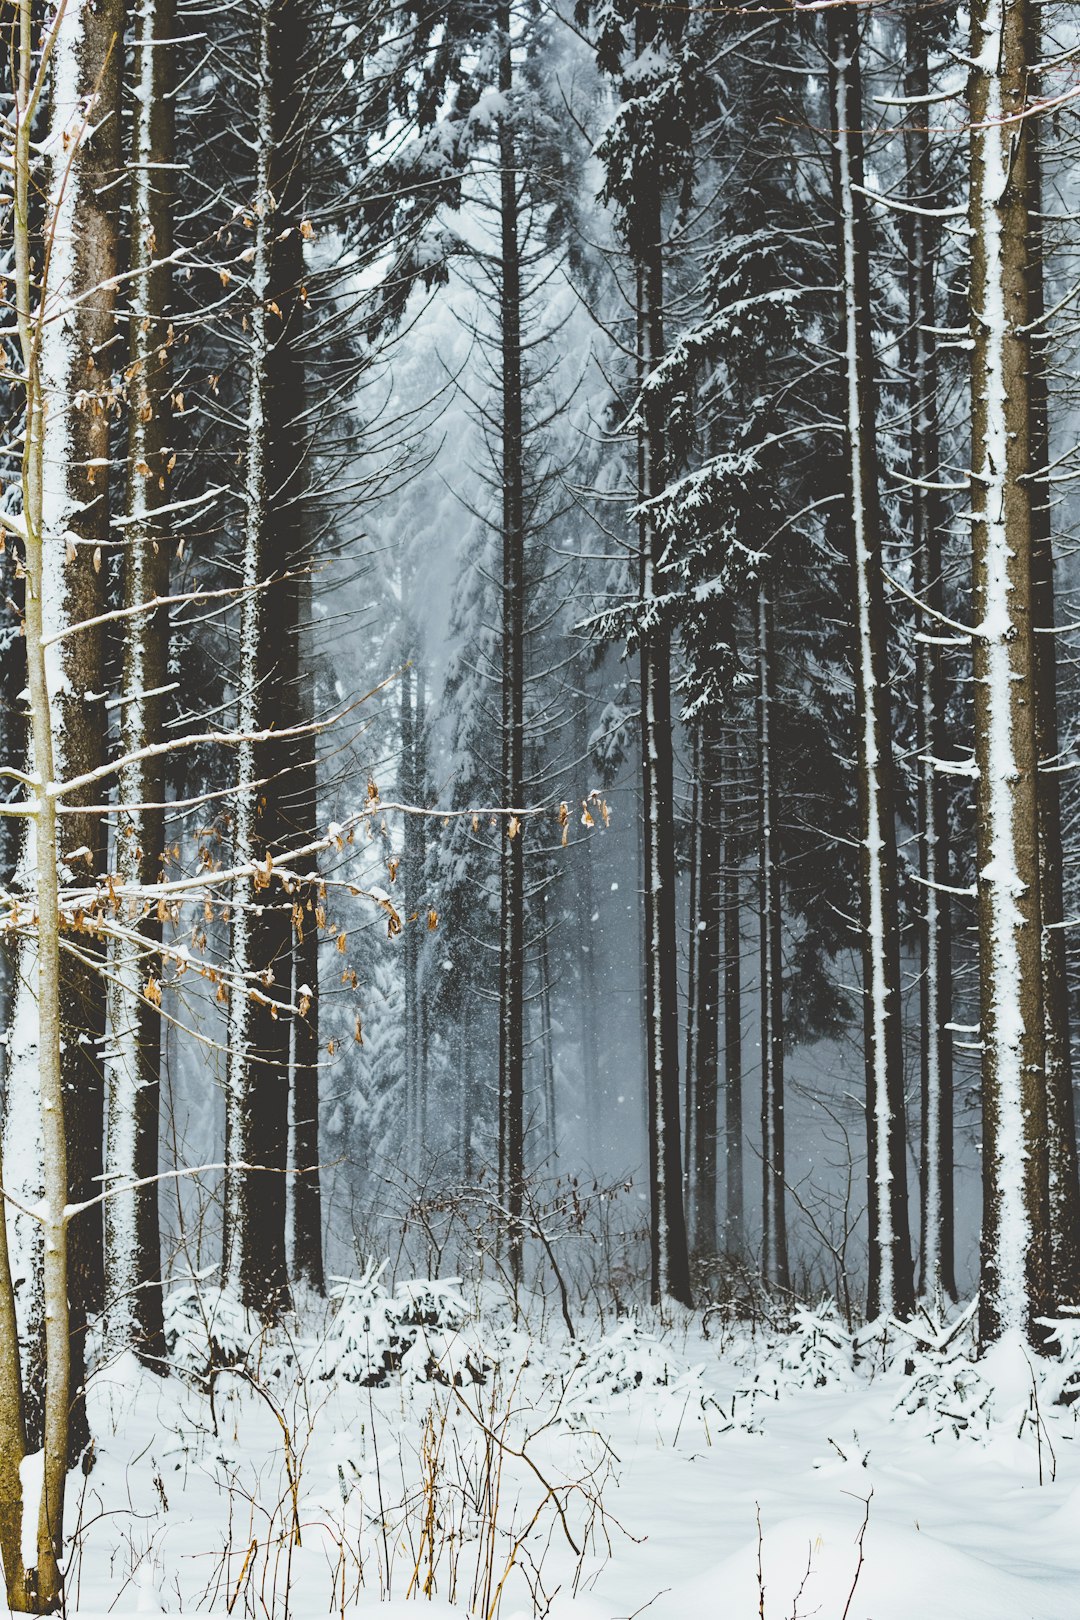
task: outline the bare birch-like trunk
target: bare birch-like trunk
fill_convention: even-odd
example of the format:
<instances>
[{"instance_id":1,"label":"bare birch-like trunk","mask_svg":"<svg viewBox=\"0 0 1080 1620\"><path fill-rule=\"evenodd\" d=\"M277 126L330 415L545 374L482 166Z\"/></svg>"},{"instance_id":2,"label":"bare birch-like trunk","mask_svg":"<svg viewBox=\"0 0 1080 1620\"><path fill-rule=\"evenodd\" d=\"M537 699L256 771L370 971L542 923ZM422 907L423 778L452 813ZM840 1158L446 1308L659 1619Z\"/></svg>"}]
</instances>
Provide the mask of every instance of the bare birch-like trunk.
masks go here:
<instances>
[{"instance_id":1,"label":"bare birch-like trunk","mask_svg":"<svg viewBox=\"0 0 1080 1620\"><path fill-rule=\"evenodd\" d=\"M1022 118L1027 96L1028 7L1023 0L979 0L973 8L969 105L971 136L972 500L973 581L975 598L974 695L981 1010L984 1196L980 1330L984 1342L1006 1335L1029 1336L1050 1302L1049 1197L1037 786L1037 724L1032 626L1032 514L1030 417L1029 190L1030 124Z\"/></svg>"}]
</instances>

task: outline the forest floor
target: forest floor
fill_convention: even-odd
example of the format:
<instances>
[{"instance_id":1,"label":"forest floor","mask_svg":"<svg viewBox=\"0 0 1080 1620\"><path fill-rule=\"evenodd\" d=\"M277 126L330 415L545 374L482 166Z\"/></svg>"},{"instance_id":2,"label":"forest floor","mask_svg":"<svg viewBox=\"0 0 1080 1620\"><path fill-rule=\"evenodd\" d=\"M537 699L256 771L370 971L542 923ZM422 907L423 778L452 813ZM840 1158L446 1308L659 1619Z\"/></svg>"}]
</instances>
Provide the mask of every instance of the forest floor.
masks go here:
<instances>
[{"instance_id":1,"label":"forest floor","mask_svg":"<svg viewBox=\"0 0 1080 1620\"><path fill-rule=\"evenodd\" d=\"M829 1309L768 1326L692 1315L631 1318L530 1333L499 1307L476 1314L451 1286L408 1285L391 1296L372 1275L352 1287L321 1331L241 1343L247 1325L223 1297L189 1290L171 1301L170 1340L177 1372L164 1380L125 1358L96 1373L89 1398L97 1451L91 1470L71 1477L68 1612L216 1612L279 1618L371 1609L403 1616L419 1596L429 1615L599 1620L944 1620L1076 1620L1080 1615L1080 1423L1058 1397L1071 1374L1059 1361L1044 1371L1017 1345L978 1365L970 1359L966 1329L925 1323L922 1342L896 1330L855 1342ZM208 1331L224 1368L206 1377Z\"/></svg>"}]
</instances>

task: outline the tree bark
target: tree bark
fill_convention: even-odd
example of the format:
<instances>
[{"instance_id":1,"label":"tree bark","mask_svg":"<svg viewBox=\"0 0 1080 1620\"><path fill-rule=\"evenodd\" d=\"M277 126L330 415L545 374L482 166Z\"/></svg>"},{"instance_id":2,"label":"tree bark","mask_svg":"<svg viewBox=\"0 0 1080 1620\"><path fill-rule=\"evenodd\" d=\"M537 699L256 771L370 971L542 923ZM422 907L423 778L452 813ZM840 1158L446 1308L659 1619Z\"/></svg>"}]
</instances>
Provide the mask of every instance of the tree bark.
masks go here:
<instances>
[{"instance_id":1,"label":"tree bark","mask_svg":"<svg viewBox=\"0 0 1080 1620\"><path fill-rule=\"evenodd\" d=\"M700 744L700 828L698 878L699 903L697 917L697 983L694 1066L696 1077L694 1100L695 1196L695 1247L704 1256L715 1253L717 1246L717 1165L720 984L723 888L720 738L716 719L710 715L702 720Z\"/></svg>"},{"instance_id":2,"label":"tree bark","mask_svg":"<svg viewBox=\"0 0 1080 1620\"><path fill-rule=\"evenodd\" d=\"M512 119L508 113L499 120L501 270L500 289L500 330L502 375L502 777L505 808L521 807L524 788L524 521L521 313L521 279L516 148ZM500 1189L509 1225L509 1255L515 1283L521 1278L524 1175L524 826L503 817L501 825L500 1026ZM496 26L499 36L499 90L505 98L513 92L510 5L496 7Z\"/></svg>"},{"instance_id":3,"label":"tree bark","mask_svg":"<svg viewBox=\"0 0 1080 1620\"><path fill-rule=\"evenodd\" d=\"M256 168L252 221L247 444L245 451L245 520L239 690L239 731L252 734L274 723L277 705L296 701L298 604L295 562L304 451L295 424L304 378L298 354L302 275L300 109L296 65L301 58L302 22L296 0L259 0L254 9L255 138ZM231 901L233 971L242 973L248 990L233 993L230 1004L226 1131L225 1276L246 1306L271 1319L288 1305L285 1169L287 1164L293 935L291 909L272 873L272 862L292 833L281 775L295 765L295 750L288 742L242 743L237 760L240 784L268 778L266 789L239 788L234 839L238 865L250 862L265 869L265 877L239 879Z\"/></svg>"},{"instance_id":4,"label":"tree bark","mask_svg":"<svg viewBox=\"0 0 1080 1620\"><path fill-rule=\"evenodd\" d=\"M722 797L723 823L723 918L725 1157L725 1250L733 1256L741 1256L745 1248L743 1151L742 1004L742 961L740 871L742 851L738 830L738 800L739 784L736 749L733 741Z\"/></svg>"},{"instance_id":5,"label":"tree bark","mask_svg":"<svg viewBox=\"0 0 1080 1620\"><path fill-rule=\"evenodd\" d=\"M916 647L919 855L923 888L920 924L921 1129L920 1200L922 1241L920 1292L931 1299L943 1294L955 1300L953 1168L952 938L949 898L942 886L950 883L950 847L947 793L936 762L948 757L946 671L932 619ZM942 480L938 434L938 362L933 329L936 323L935 292L938 235L932 218L917 211L908 216L908 284L912 381L911 510L916 593L933 615L944 612L942 537L945 515L940 492L934 486ZM914 11L907 19L905 93L917 104L904 133L910 184L918 208L937 206L940 189L935 183L925 104L929 91L926 18Z\"/></svg>"},{"instance_id":6,"label":"tree bark","mask_svg":"<svg viewBox=\"0 0 1080 1620\"><path fill-rule=\"evenodd\" d=\"M664 486L664 439L654 408L646 404L638 434L638 472L641 629L639 635L643 802L646 1012L646 1067L649 1113L652 1293L655 1303L668 1298L691 1304L688 1250L681 1169L676 895L675 884L670 632L652 613L663 541L646 505ZM641 198L643 248L637 271L638 375L641 383L664 353L662 227L659 192Z\"/></svg>"},{"instance_id":7,"label":"tree bark","mask_svg":"<svg viewBox=\"0 0 1080 1620\"><path fill-rule=\"evenodd\" d=\"M1080 1208L1064 920L1060 779L1055 769L1059 754L1054 565L1051 492L1047 475L1050 452L1042 219L1041 126L1036 118L1026 124L1028 167L1028 314L1030 329L1030 395L1029 496L1031 503L1031 588L1032 656L1035 685L1035 746L1040 767L1036 782L1047 1118L1051 1288L1054 1309L1080 1303ZM1041 60L1040 6L1031 5L1028 61ZM1029 95L1040 93L1029 77Z\"/></svg>"},{"instance_id":8,"label":"tree bark","mask_svg":"<svg viewBox=\"0 0 1080 1620\"><path fill-rule=\"evenodd\" d=\"M856 610L854 649L865 1052L869 1238L869 1315L908 1315L914 1307L914 1283L908 1220L905 1113L900 995L899 903L887 655L887 617L883 594L870 293L869 224L864 196L863 121L860 61L861 8L853 4L830 7L825 16L833 133L833 168L841 288L840 328L843 357L851 567Z\"/></svg>"},{"instance_id":9,"label":"tree bark","mask_svg":"<svg viewBox=\"0 0 1080 1620\"><path fill-rule=\"evenodd\" d=\"M133 15L132 70L136 90L131 135L130 306L128 328L128 473L122 580L123 606L132 609L167 593L169 577L167 522L155 518L155 510L169 501L169 425L170 273L162 261L171 253L173 125L170 41L173 29L172 0L144 0ZM134 939L111 946L108 997L109 1027L107 1069L109 1197L105 1206L108 1332L113 1350L132 1349L147 1363L165 1370L157 1182L120 1194L115 1187L156 1176L158 1169L159 1089L162 1031L159 1009L162 921L153 902L137 897L125 905L123 914ZM126 755L162 740L168 664L168 611L132 614L125 632L121 718L121 752ZM163 756L133 761L120 770L115 863L121 882L150 892L163 873L165 772Z\"/></svg>"},{"instance_id":10,"label":"tree bark","mask_svg":"<svg viewBox=\"0 0 1080 1620\"><path fill-rule=\"evenodd\" d=\"M786 1224L785 1101L783 1008L782 900L780 890L771 722L774 703L773 609L768 584L763 581L758 594L759 733L759 918L762 1180L762 1276L768 1286L785 1290L790 1287Z\"/></svg>"},{"instance_id":11,"label":"tree bark","mask_svg":"<svg viewBox=\"0 0 1080 1620\"><path fill-rule=\"evenodd\" d=\"M1049 1192L1037 786L1038 745L1032 615L1032 536L1029 264L1030 122L1022 118L1027 94L1028 7L1023 0L978 0L972 11L972 64L968 86L971 135L972 501L973 584L975 597L974 698L982 1063L984 1198L979 1330L983 1340L1034 1333L1034 1320L1050 1306Z\"/></svg>"}]
</instances>

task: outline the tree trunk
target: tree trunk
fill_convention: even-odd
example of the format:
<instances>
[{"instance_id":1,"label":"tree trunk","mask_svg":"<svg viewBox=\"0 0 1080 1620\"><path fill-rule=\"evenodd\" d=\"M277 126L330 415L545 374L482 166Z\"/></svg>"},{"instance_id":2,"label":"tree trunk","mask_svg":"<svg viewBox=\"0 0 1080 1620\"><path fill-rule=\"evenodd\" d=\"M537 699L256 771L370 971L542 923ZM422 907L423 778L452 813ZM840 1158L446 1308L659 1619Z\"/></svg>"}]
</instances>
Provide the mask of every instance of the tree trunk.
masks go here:
<instances>
[{"instance_id":1,"label":"tree trunk","mask_svg":"<svg viewBox=\"0 0 1080 1620\"><path fill-rule=\"evenodd\" d=\"M842 303L840 321L845 368L844 382L852 585L856 609L854 671L861 872L860 893L863 970L869 1233L869 1315L910 1314L915 1304L907 1203L905 1114L900 989L899 905L887 657L887 618L883 592L870 296L869 223L862 188L864 182L859 8L855 4L830 7L825 16L833 133L834 181Z\"/></svg>"},{"instance_id":2,"label":"tree trunk","mask_svg":"<svg viewBox=\"0 0 1080 1620\"><path fill-rule=\"evenodd\" d=\"M298 599L295 563L304 452L295 427L304 380L298 353L303 263L300 206L299 101L296 74L303 23L294 0L259 0L255 7L256 171L252 218L247 444L245 451L245 521L238 709L240 731L251 734L272 724L283 701L296 703ZM232 898L233 972L242 974L248 990L234 992L230 1002L227 1101L227 1160L225 1223L225 1276L246 1306L271 1319L288 1305L285 1172L287 1163L291 1015L287 999L293 980L293 930L290 908L272 874L272 862L293 831L283 800L291 786L279 777L295 763L295 750L287 743L241 744L235 832L236 861L265 868L265 876L239 879ZM269 779L266 788L244 787L257 779Z\"/></svg>"},{"instance_id":3,"label":"tree trunk","mask_svg":"<svg viewBox=\"0 0 1080 1620\"><path fill-rule=\"evenodd\" d=\"M644 619L639 638L643 788L646 1019L651 1217L652 1294L656 1303L669 1297L687 1305L691 1302L688 1253L681 1173L677 945L675 886L670 638L667 628L653 619L649 608L657 593L657 571L664 542L644 505L663 487L663 439L659 423L650 419L638 432L640 595ZM663 355L663 282L659 196L641 200L649 215L648 245L637 273L639 374L642 381Z\"/></svg>"},{"instance_id":4,"label":"tree trunk","mask_svg":"<svg viewBox=\"0 0 1080 1620\"><path fill-rule=\"evenodd\" d=\"M695 1161L695 1247L703 1257L715 1253L717 1246L717 1157L720 975L722 929L723 873L720 742L716 720L708 715L701 723L700 750L700 787L697 942L697 982L694 1069L696 1073L694 1135Z\"/></svg>"},{"instance_id":5,"label":"tree trunk","mask_svg":"<svg viewBox=\"0 0 1080 1620\"><path fill-rule=\"evenodd\" d=\"M155 519L155 509L168 501L169 423L170 274L160 262L171 252L173 127L170 41L173 29L172 0L145 0L133 13L132 72L137 89L131 128L130 310L128 328L128 484L122 579L123 606L132 610L167 592L169 577L167 523ZM109 1028L107 1066L109 1198L105 1206L108 1332L113 1350L131 1349L149 1364L163 1368L165 1358L157 1181L123 1194L114 1188L157 1175L161 1021L153 986L160 987L162 921L152 903L137 897L123 907L133 941L115 941L110 951ZM121 717L121 753L128 755L162 739L168 664L168 611L162 608L153 614L134 612L125 629ZM122 883L152 891L163 871L165 770L162 756L134 761L120 770L115 865Z\"/></svg>"},{"instance_id":6,"label":"tree trunk","mask_svg":"<svg viewBox=\"0 0 1080 1620\"><path fill-rule=\"evenodd\" d=\"M736 746L732 740L726 783L722 794L724 875L723 880L725 1167L725 1250L738 1258L745 1250L743 1147L741 902L740 887L741 841L738 835L738 801L739 783Z\"/></svg>"},{"instance_id":7,"label":"tree trunk","mask_svg":"<svg viewBox=\"0 0 1080 1620\"><path fill-rule=\"evenodd\" d=\"M1036 119L1026 125L1028 165L1028 317L1030 328L1030 393L1029 498L1031 502L1031 592L1032 656L1035 685L1035 746L1041 768L1036 782L1046 1088L1052 1307L1080 1304L1080 1208L1064 922L1060 779L1055 768L1059 756L1054 566L1051 495L1047 474L1050 452L1042 222L1041 125ZM1031 7L1028 61L1041 60L1040 7Z\"/></svg>"},{"instance_id":8,"label":"tree trunk","mask_svg":"<svg viewBox=\"0 0 1080 1620\"><path fill-rule=\"evenodd\" d=\"M1050 1303L1049 1192L1042 973L1034 642L1031 632L1032 521L1030 417L1029 196L1030 122L1013 120L1027 100L1028 7L1021 1L979 0L972 12L972 66L969 81L971 148L972 463L973 577L976 612L974 699L981 1013L984 1195L980 1332L984 1342L1010 1334L1029 1335Z\"/></svg>"},{"instance_id":9,"label":"tree trunk","mask_svg":"<svg viewBox=\"0 0 1080 1620\"><path fill-rule=\"evenodd\" d=\"M290 1271L292 1276L319 1296L325 1292L319 1129L319 943L314 908L316 860L307 864L313 875L306 894L297 897L302 919L299 933L294 926L292 945L295 1013L291 1015L291 1088L292 1174L290 1181ZM309 726L315 719L310 558L303 558L296 583L296 613L297 675L295 720ZM318 825L317 766L314 732L297 739L290 797L295 834L305 841L314 835Z\"/></svg>"},{"instance_id":10,"label":"tree trunk","mask_svg":"<svg viewBox=\"0 0 1080 1620\"><path fill-rule=\"evenodd\" d=\"M948 894L940 886L950 884L948 797L936 762L945 758L948 750L946 673L935 620L928 621L916 646L918 754L918 818L922 912L920 921L921 1133L921 1293L931 1300L942 1294L954 1299L953 1096L951 917ZM945 516L940 492L933 486L942 480L938 434L938 367L935 338L935 278L939 239L931 218L917 212L908 215L908 283L912 383L911 510L916 593L933 614L944 612L942 537ZM938 204L940 189L935 184L925 104L929 91L926 19L913 12L906 21L907 66L904 91L917 105L904 132L909 181L917 206L928 209Z\"/></svg>"},{"instance_id":11,"label":"tree trunk","mask_svg":"<svg viewBox=\"0 0 1080 1620\"><path fill-rule=\"evenodd\" d=\"M510 116L499 120L501 266L500 319L502 374L502 769L504 808L520 808L524 790L524 522L520 250L515 136ZM513 1278L520 1282L522 1258L521 1220L524 1184L524 827L504 817L501 824L500 1086L500 1189L509 1224L509 1250ZM513 89L510 5L496 8L496 27L499 32L499 89L507 97Z\"/></svg>"},{"instance_id":12,"label":"tree trunk","mask_svg":"<svg viewBox=\"0 0 1080 1620\"><path fill-rule=\"evenodd\" d=\"M695 1184L697 1150L694 1133L698 1088L697 1070L699 974L699 935L702 925L702 913L699 875L702 837L701 802L701 749L700 728L695 725L691 730L691 797L689 823L688 926L688 948L685 1047L685 1071L683 1081L683 1131L684 1195L689 1245L697 1246L697 1214Z\"/></svg>"},{"instance_id":13,"label":"tree trunk","mask_svg":"<svg viewBox=\"0 0 1080 1620\"><path fill-rule=\"evenodd\" d=\"M763 580L758 593L759 741L759 910L762 1185L762 1276L768 1286L786 1290L790 1287L785 1202L785 1110L782 921L771 732L773 705L773 611L768 586Z\"/></svg>"},{"instance_id":14,"label":"tree trunk","mask_svg":"<svg viewBox=\"0 0 1080 1620\"><path fill-rule=\"evenodd\" d=\"M38 1213L42 1230L40 1299L44 1325L44 1386L40 1502L22 1501L22 1482L11 1477L26 1449L26 1432L20 1423L18 1391L10 1382L22 1363L12 1346L14 1292L4 1287L0 1308L7 1375L2 1384L5 1461L3 1516L6 1536L14 1536L14 1513L18 1505L20 1550L22 1518L37 1511L36 1567L20 1571L21 1557L4 1560L9 1599L18 1607L46 1612L60 1604L64 1499L71 1432L72 1331L68 1299L68 1179L63 1058L60 874L63 860L58 811L61 760L53 742L67 716L50 686L69 673L67 660L46 649L46 637L68 622L69 593L66 532L56 524L71 512L66 459L59 474L47 466L49 408L62 420L71 398L68 375L56 353L45 353L45 300L58 285L71 297L79 255L76 242L85 112L58 93L53 96L49 226L55 255L36 288L30 220L33 24L30 0L22 0L18 16L18 89L13 161L16 316L25 385L25 441L21 484L26 586L24 620L33 772L26 853L36 922L36 947L21 1000L21 1030L31 1030L36 1082L18 1101L37 1112L41 1173ZM82 59L96 42L88 7L71 4L57 26L53 60L54 84L79 87Z\"/></svg>"}]
</instances>

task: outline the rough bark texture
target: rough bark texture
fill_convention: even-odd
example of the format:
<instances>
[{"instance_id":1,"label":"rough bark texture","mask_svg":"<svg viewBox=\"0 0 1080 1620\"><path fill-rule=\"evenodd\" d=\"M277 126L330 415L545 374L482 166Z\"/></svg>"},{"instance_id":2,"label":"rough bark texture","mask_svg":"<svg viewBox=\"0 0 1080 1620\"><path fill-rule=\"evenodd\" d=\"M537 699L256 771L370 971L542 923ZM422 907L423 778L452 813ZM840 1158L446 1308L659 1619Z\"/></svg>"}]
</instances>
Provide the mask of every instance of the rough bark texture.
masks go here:
<instances>
[{"instance_id":1,"label":"rough bark texture","mask_svg":"<svg viewBox=\"0 0 1080 1620\"><path fill-rule=\"evenodd\" d=\"M293 1278L318 1294L325 1292L319 1128L319 942L314 913L316 861L300 864L310 869L313 879L306 892L295 896L300 926L293 929L293 1006L307 1010L291 1014L291 1091L292 1175L289 1186L290 1258ZM295 634L296 656L295 723L310 726L315 717L314 652L311 633L311 588L310 557L298 558ZM295 740L288 802L293 836L299 843L315 835L318 819L316 741L314 732Z\"/></svg>"},{"instance_id":2,"label":"rough bark texture","mask_svg":"<svg viewBox=\"0 0 1080 1620\"><path fill-rule=\"evenodd\" d=\"M253 263L250 314L244 582L249 589L241 614L239 730L257 731L277 720L281 706L295 705L298 674L298 581L294 570L304 449L296 427L304 379L298 352L302 277L300 106L297 65L302 56L303 20L295 0L260 0L253 10L257 170L251 208ZM269 779L266 789L240 791L236 815L236 856L265 868L266 877L238 882L233 899L233 954L251 989L235 993L230 1013L227 1119L226 1274L246 1305L270 1318L287 1304L286 1185L292 1016L287 1009L293 981L292 907L272 873L272 862L294 835L289 799L296 744L285 738L239 749L240 780Z\"/></svg>"},{"instance_id":3,"label":"rough bark texture","mask_svg":"<svg viewBox=\"0 0 1080 1620\"><path fill-rule=\"evenodd\" d=\"M734 1256L741 1256L745 1246L743 1150L742 1003L742 954L740 872L742 848L738 832L738 804L739 782L736 751L732 745L723 792L723 935L724 1017L725 1175L725 1207L724 1248Z\"/></svg>"},{"instance_id":4,"label":"rough bark texture","mask_svg":"<svg viewBox=\"0 0 1080 1620\"><path fill-rule=\"evenodd\" d=\"M696 931L696 1002L694 1072L695 1247L702 1256L711 1255L717 1248L717 1160L720 970L722 934L723 874L720 739L716 718L709 717L702 721L700 747L700 831L697 881L699 898Z\"/></svg>"},{"instance_id":5,"label":"rough bark texture","mask_svg":"<svg viewBox=\"0 0 1080 1620\"><path fill-rule=\"evenodd\" d=\"M922 883L920 930L921 1119L920 1198L922 1243L920 1288L922 1295L955 1297L953 1162L952 937L950 898L939 886L950 883L950 848L947 792L937 762L948 757L946 672L935 619L926 619L916 648L919 860ZM916 212L906 216L912 393L911 514L916 593L933 614L944 611L942 536L946 516L940 491L941 474L938 432L938 363L933 328L936 323L935 281L939 231L933 218ZM937 207L940 191L935 181L925 106L914 106L905 135L910 190L918 207ZM907 18L905 93L916 102L929 94L926 19L916 11Z\"/></svg>"},{"instance_id":6,"label":"rough bark texture","mask_svg":"<svg viewBox=\"0 0 1080 1620\"><path fill-rule=\"evenodd\" d=\"M783 1009L782 903L779 880L777 810L774 788L771 725L774 677L773 612L768 583L762 583L758 597L759 922L762 1179L762 1276L768 1285L783 1289L790 1287L785 1202L785 1095Z\"/></svg>"},{"instance_id":7,"label":"rough bark texture","mask_svg":"<svg viewBox=\"0 0 1080 1620\"><path fill-rule=\"evenodd\" d=\"M662 538L643 507L664 485L664 447L662 427L648 406L638 437L640 597L644 619L639 636L643 788L646 1038L651 1206L652 1291L655 1301L668 1297L690 1304L689 1266L681 1171L676 899L674 844L670 633L651 613L650 605L657 594ZM642 198L639 229L644 246L637 272L638 352L639 377L644 378L663 355L663 282L661 209L658 195Z\"/></svg>"},{"instance_id":8,"label":"rough bark texture","mask_svg":"<svg viewBox=\"0 0 1080 1620\"><path fill-rule=\"evenodd\" d=\"M1029 1334L1050 1303L1049 1192L1041 934L1035 673L1031 610L1032 518L1030 414L1029 199L1030 123L1011 120L1025 107L1028 7L1021 1L979 0L972 12L972 66L969 81L971 140L972 461L973 579L975 601L974 694L981 1011L984 1199L980 1328L984 1342L1006 1334Z\"/></svg>"},{"instance_id":9,"label":"rough bark texture","mask_svg":"<svg viewBox=\"0 0 1080 1620\"><path fill-rule=\"evenodd\" d=\"M899 904L887 656L887 619L883 590L869 262L869 224L863 187L863 114L859 54L863 12L855 4L832 7L826 13L839 278L841 289L840 325L849 504L848 527L855 609L854 670L859 824L869 1222L869 1313L909 1314L915 1304L908 1218L902 1034L900 1011Z\"/></svg>"},{"instance_id":10,"label":"rough bark texture","mask_svg":"<svg viewBox=\"0 0 1080 1620\"><path fill-rule=\"evenodd\" d=\"M521 316L521 278L516 153L512 119L507 115L499 123L501 268L500 285L500 329L502 376L502 781L505 807L520 808L524 791L524 521ZM514 1280L520 1281L522 1258L521 1220L524 1188L524 827L504 818L501 825L500 1022L500 1190L509 1221L509 1253ZM513 88L509 5L496 10L496 27L499 33L499 89L507 97Z\"/></svg>"},{"instance_id":11,"label":"rough bark texture","mask_svg":"<svg viewBox=\"0 0 1080 1620\"><path fill-rule=\"evenodd\" d=\"M1040 121L1034 119L1026 126L1029 233L1028 262L1028 311L1031 333L1029 377L1030 409L1031 589L1036 746L1040 769L1037 780L1043 1003L1047 1111L1051 1288L1054 1307L1080 1304L1080 1184L1078 1172L1064 921L1060 778L1058 774L1057 655L1051 492L1046 474L1050 456L1046 333L1041 324L1045 314ZM1038 7L1031 7L1028 61L1041 59Z\"/></svg>"},{"instance_id":12,"label":"rough bark texture","mask_svg":"<svg viewBox=\"0 0 1080 1620\"><path fill-rule=\"evenodd\" d=\"M157 42L173 37L172 0L146 0L135 10L131 71L136 90L131 129L130 297L127 364L128 477L122 570L122 604L131 609L166 593L169 579L169 523L153 514L169 500L171 450L169 421L170 275L161 262L172 250L172 179L173 133L171 51ZM153 947L161 941L162 921L153 902L137 899L123 905L125 920L145 946L120 942L111 952L109 991L108 1110L108 1170L112 1188L157 1174L162 1025L156 999L164 975ZM127 1194L113 1192L105 1207L109 1339L114 1349L130 1348L151 1365L164 1366L164 1342L157 1182ZM125 633L121 718L121 750L127 754L162 739L168 664L168 611L133 614ZM163 873L164 821L165 768L161 757L134 762L120 771L115 863L121 881L151 890Z\"/></svg>"}]
</instances>

